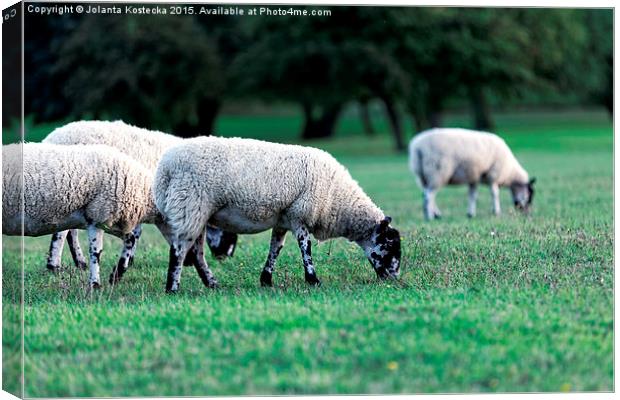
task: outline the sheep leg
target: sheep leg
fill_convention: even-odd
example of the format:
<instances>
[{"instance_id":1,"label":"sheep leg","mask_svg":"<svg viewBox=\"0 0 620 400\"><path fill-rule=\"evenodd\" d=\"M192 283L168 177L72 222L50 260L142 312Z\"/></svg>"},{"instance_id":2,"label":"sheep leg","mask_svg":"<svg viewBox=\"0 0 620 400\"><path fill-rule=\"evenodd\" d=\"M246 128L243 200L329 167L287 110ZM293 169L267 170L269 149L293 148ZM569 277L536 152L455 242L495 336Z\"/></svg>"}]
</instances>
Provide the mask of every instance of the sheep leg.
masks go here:
<instances>
[{"instance_id":1,"label":"sheep leg","mask_svg":"<svg viewBox=\"0 0 620 400\"><path fill-rule=\"evenodd\" d=\"M91 288L95 289L100 287L100 277L99 273L100 267L100 260L103 244L103 232L100 228L99 230L93 223L87 227L89 239L90 265L90 274L89 283Z\"/></svg>"},{"instance_id":2,"label":"sheep leg","mask_svg":"<svg viewBox=\"0 0 620 400\"><path fill-rule=\"evenodd\" d=\"M130 254L129 255L128 263L128 267L131 267L133 264L135 253L139 239L140 239L142 231L141 224L140 224L136 226L132 232L135 238L135 242Z\"/></svg>"},{"instance_id":3,"label":"sheep leg","mask_svg":"<svg viewBox=\"0 0 620 400\"><path fill-rule=\"evenodd\" d=\"M81 247L79 243L78 234L78 229L71 229L68 233L67 240L72 258L77 268L82 269L87 269L87 263L86 259L83 254Z\"/></svg>"},{"instance_id":4,"label":"sheep leg","mask_svg":"<svg viewBox=\"0 0 620 400\"><path fill-rule=\"evenodd\" d=\"M166 289L166 293L174 293L178 291L179 287L182 269L186 257L189 251L194 244L195 240L191 238L184 240L176 239L172 241L172 244L170 248L169 259L169 267L167 276Z\"/></svg>"},{"instance_id":5,"label":"sheep leg","mask_svg":"<svg viewBox=\"0 0 620 400\"><path fill-rule=\"evenodd\" d=\"M194 244L187 254L186 259L192 254L193 263L200 278L203 283L206 287L215 288L219 285L208 265L204 257L204 250L205 234L201 233L196 240Z\"/></svg>"},{"instance_id":6,"label":"sheep leg","mask_svg":"<svg viewBox=\"0 0 620 400\"><path fill-rule=\"evenodd\" d=\"M269 254L266 262L262 272L261 271L260 280L261 286L273 286L272 279L272 275L275 265L276 259L280 252L283 247L285 240L286 230L282 229L273 228L271 237Z\"/></svg>"},{"instance_id":7,"label":"sheep leg","mask_svg":"<svg viewBox=\"0 0 620 400\"><path fill-rule=\"evenodd\" d=\"M492 183L490 187L493 205L493 211L494 215L498 216L501 212L500 206L499 189L499 185L496 183Z\"/></svg>"},{"instance_id":8,"label":"sheep leg","mask_svg":"<svg viewBox=\"0 0 620 400\"><path fill-rule=\"evenodd\" d=\"M124 245L117 265L114 268L109 278L109 283L112 284L118 283L121 279L123 275L133 263L133 259L138 240L141 234L141 225L137 225L131 232L124 236L123 241Z\"/></svg>"},{"instance_id":9,"label":"sheep leg","mask_svg":"<svg viewBox=\"0 0 620 400\"><path fill-rule=\"evenodd\" d=\"M47 269L54 271L58 270L61 266L61 258L64 245L66 236L67 238L68 231L60 231L62 232L57 232L52 235L47 261Z\"/></svg>"},{"instance_id":10,"label":"sheep leg","mask_svg":"<svg viewBox=\"0 0 620 400\"><path fill-rule=\"evenodd\" d=\"M432 206L434 217L434 218L439 219L441 219L442 215L441 212L437 206L435 201L435 197L436 191L435 194L433 196Z\"/></svg>"},{"instance_id":11,"label":"sheep leg","mask_svg":"<svg viewBox=\"0 0 620 400\"><path fill-rule=\"evenodd\" d=\"M435 200L437 189L433 189L425 187L423 191L423 201L424 215L426 220L431 220L435 218L440 218L441 214L438 209L436 205Z\"/></svg>"},{"instance_id":12,"label":"sheep leg","mask_svg":"<svg viewBox=\"0 0 620 400\"><path fill-rule=\"evenodd\" d=\"M469 185L468 196L468 211L467 215L469 218L473 218L475 216L476 212L477 190L477 184L473 183Z\"/></svg>"},{"instance_id":13,"label":"sheep leg","mask_svg":"<svg viewBox=\"0 0 620 400\"><path fill-rule=\"evenodd\" d=\"M295 230L295 234L301 251L305 272L305 279L308 284L320 286L321 282L317 277L315 271L312 261L311 250L311 246L310 235L306 227L302 226Z\"/></svg>"}]
</instances>

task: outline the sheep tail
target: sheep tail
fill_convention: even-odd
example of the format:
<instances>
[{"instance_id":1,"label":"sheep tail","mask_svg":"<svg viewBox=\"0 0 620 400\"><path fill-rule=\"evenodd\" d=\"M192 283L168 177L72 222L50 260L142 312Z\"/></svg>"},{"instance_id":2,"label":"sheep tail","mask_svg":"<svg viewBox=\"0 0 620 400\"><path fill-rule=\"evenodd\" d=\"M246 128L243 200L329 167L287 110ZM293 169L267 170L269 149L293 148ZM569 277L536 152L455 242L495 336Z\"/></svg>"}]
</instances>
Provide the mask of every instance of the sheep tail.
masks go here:
<instances>
[{"instance_id":1,"label":"sheep tail","mask_svg":"<svg viewBox=\"0 0 620 400\"><path fill-rule=\"evenodd\" d=\"M168 170L163 168L161 168L157 171L153 186L153 195L155 202L155 204L160 213L165 214L167 206L169 195L168 191L170 187L171 176Z\"/></svg>"},{"instance_id":2,"label":"sheep tail","mask_svg":"<svg viewBox=\"0 0 620 400\"><path fill-rule=\"evenodd\" d=\"M422 150L418 148L417 150L416 148L411 161L411 168L416 178L417 183L421 188L425 188L428 183L424 173L423 162L423 154Z\"/></svg>"}]
</instances>

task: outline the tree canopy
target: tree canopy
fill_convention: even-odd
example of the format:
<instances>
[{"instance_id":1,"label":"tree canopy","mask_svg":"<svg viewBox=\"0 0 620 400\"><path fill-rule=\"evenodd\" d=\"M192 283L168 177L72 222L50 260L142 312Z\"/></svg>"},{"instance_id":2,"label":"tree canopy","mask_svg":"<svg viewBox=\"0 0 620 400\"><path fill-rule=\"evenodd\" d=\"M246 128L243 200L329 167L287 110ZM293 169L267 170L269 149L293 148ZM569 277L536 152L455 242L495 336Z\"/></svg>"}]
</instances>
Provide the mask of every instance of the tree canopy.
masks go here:
<instances>
[{"instance_id":1,"label":"tree canopy","mask_svg":"<svg viewBox=\"0 0 620 400\"><path fill-rule=\"evenodd\" d=\"M107 116L124 119L143 126L161 129L188 129L201 125L201 104L211 99L217 99L223 94L224 86L221 78L223 66L215 44L193 18L169 18L165 16L153 16L146 18L130 16L120 20L91 16L83 19L70 36L58 46L58 59L54 67L54 72L65 77L63 94L71 101L73 114L91 114L95 117Z\"/></svg>"},{"instance_id":2,"label":"tree canopy","mask_svg":"<svg viewBox=\"0 0 620 400\"><path fill-rule=\"evenodd\" d=\"M398 149L404 148L402 115L412 115L416 130L442 125L442 112L452 104L470 105L474 127L493 129L491 106L532 96L543 99L558 94L582 104L601 104L612 110L613 94L613 16L610 10L518 8L369 7L332 7L332 16L308 17L201 18L197 16L125 16L113 19L101 16L88 16L45 19L27 39L26 71L35 71L25 87L32 95L31 111L44 118L61 115L119 118L148 127L171 130L186 136L211 133L215 119L223 103L243 100L297 104L305 120L301 134L306 139L333 135L339 117L347 104L378 99L384 106ZM370 126L368 113L364 111L366 126Z\"/></svg>"}]
</instances>

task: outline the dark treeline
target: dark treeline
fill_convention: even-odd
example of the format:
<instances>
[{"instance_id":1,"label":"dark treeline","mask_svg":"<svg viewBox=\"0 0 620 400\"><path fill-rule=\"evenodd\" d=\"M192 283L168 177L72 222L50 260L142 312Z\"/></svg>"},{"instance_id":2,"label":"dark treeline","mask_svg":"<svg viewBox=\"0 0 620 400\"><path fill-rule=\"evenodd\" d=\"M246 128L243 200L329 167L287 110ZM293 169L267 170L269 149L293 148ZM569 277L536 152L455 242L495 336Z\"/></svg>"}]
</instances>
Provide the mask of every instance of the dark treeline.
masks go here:
<instances>
[{"instance_id":1,"label":"dark treeline","mask_svg":"<svg viewBox=\"0 0 620 400\"><path fill-rule=\"evenodd\" d=\"M222 105L240 100L295 104L305 119L300 135L305 139L330 137L346 104L357 102L366 132L374 133L369 102L381 103L398 149L405 148L404 125L413 122L415 131L442 125L442 115L450 103L456 101L469 105L474 128L493 129L491 102L514 101L525 96L574 98L578 105L604 105L611 113L613 106L612 10L353 7L331 7L331 17L294 17L75 15L48 17L28 15L25 21L26 114L41 122L72 118L119 118L138 125L189 136L211 133Z\"/></svg>"}]
</instances>

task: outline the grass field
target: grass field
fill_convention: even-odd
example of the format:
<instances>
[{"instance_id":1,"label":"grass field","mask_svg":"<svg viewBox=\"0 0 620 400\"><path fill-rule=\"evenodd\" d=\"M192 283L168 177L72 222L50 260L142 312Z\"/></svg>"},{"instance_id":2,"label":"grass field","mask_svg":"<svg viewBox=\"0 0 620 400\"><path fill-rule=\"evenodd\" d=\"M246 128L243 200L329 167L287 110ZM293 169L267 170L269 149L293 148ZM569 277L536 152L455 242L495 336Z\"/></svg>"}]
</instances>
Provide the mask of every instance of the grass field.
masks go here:
<instances>
[{"instance_id":1,"label":"grass field","mask_svg":"<svg viewBox=\"0 0 620 400\"><path fill-rule=\"evenodd\" d=\"M49 237L25 239L24 337L26 397L87 396L241 395L246 394L502 392L543 391L613 391L613 128L606 115L600 113L499 115L498 128L530 174L538 178L533 214L527 219L510 209L509 193L502 191L503 216L491 217L489 191L481 189L478 218L466 219L466 187L446 188L436 198L445 215L441 221L423 222L420 192L407 169L406 155L393 155L387 135L366 139L354 132L354 121L343 122L335 140L313 143L334 153L400 230L403 240L402 278L397 282L379 283L360 249L340 238L314 247L315 266L323 284L319 289L305 286L298 248L290 236L276 266L273 289L259 288L258 278L269 248L269 233L241 237L234 257L223 262L207 258L222 287L213 291L203 287L193 269L185 268L179 295L164 295L168 247L153 227L146 228L134 265L119 286L89 293L85 290L86 274L71 267L67 253L63 272L53 275L44 269ZM3 388L15 392L19 386L19 346L20 238L3 237ZM220 134L269 138L269 121L224 117L218 126ZM107 236L101 275L106 278L120 250L120 240ZM30 141L44 134L32 129ZM464 123L457 117L447 122L452 125ZM287 140L283 132L271 140Z\"/></svg>"}]
</instances>

